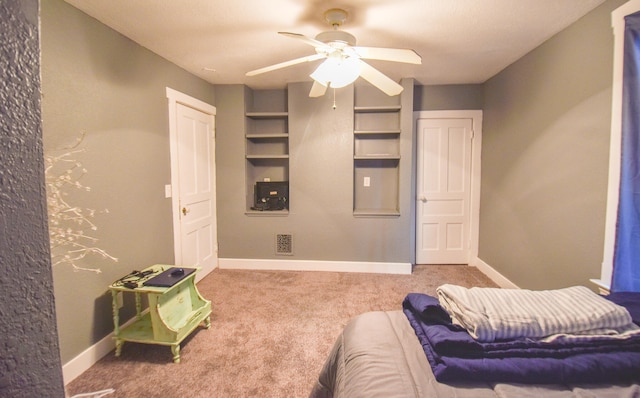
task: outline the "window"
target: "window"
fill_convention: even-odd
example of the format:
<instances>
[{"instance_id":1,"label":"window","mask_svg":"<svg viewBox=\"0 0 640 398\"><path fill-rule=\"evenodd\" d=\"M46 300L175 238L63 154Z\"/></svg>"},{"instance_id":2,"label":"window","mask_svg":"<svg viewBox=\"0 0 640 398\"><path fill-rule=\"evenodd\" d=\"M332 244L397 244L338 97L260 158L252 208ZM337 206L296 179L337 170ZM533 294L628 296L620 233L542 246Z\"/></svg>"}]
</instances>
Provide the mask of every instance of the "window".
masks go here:
<instances>
[{"instance_id":1,"label":"window","mask_svg":"<svg viewBox=\"0 0 640 398\"><path fill-rule=\"evenodd\" d=\"M609 291L613 273L613 261L616 236L616 225L618 209L621 165L622 109L624 54L624 43L625 17L636 12L640 11L640 0L631 0L612 12L612 23L614 31L614 67L612 101L612 114L609 165L609 180L607 201L605 235L604 250L600 280L593 280L601 289Z\"/></svg>"}]
</instances>

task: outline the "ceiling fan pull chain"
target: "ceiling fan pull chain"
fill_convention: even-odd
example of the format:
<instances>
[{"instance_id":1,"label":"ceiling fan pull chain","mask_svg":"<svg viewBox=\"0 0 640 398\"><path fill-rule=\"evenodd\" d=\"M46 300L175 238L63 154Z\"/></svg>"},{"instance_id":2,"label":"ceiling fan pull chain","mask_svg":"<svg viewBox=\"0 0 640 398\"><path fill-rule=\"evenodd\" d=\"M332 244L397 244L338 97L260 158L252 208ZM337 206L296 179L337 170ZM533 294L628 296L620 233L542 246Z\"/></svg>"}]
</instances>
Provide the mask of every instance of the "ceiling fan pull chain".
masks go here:
<instances>
[{"instance_id":1,"label":"ceiling fan pull chain","mask_svg":"<svg viewBox=\"0 0 640 398\"><path fill-rule=\"evenodd\" d=\"M336 90L337 89L333 88L333 109L335 110L337 106L336 105Z\"/></svg>"}]
</instances>

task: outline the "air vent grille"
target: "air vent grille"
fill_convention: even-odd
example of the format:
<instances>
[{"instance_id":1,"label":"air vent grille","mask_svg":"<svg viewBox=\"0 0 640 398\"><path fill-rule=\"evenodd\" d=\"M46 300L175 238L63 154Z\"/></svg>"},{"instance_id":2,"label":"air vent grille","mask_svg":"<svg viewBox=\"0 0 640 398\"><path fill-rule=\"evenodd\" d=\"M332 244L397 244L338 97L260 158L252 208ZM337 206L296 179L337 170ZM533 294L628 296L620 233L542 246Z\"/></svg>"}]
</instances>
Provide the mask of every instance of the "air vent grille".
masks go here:
<instances>
[{"instance_id":1,"label":"air vent grille","mask_svg":"<svg viewBox=\"0 0 640 398\"><path fill-rule=\"evenodd\" d=\"M293 249L292 234L276 234L276 255L293 255Z\"/></svg>"}]
</instances>

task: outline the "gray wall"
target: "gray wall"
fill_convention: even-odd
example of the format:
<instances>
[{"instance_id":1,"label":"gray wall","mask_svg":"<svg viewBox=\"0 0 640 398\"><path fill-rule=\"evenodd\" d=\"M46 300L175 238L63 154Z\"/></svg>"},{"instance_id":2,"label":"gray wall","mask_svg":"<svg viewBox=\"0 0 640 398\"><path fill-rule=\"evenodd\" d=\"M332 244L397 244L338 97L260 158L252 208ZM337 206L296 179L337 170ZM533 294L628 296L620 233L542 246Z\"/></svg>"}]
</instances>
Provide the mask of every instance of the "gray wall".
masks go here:
<instances>
[{"instance_id":1,"label":"gray wall","mask_svg":"<svg viewBox=\"0 0 640 398\"><path fill-rule=\"evenodd\" d=\"M308 98L311 83L291 83L288 88L289 112L290 196L290 214L284 217L245 216L244 103L245 87L241 85L216 85L217 112L216 127L217 156L218 232L221 258L252 259L275 259L275 233L289 233L293 235L294 256L279 257L283 260L313 260L412 263L414 255L412 233L413 211L412 196L413 176L413 158L411 124L412 116L411 107L403 115L403 132L401 140L400 189L400 217L357 218L353 214L353 112L354 96L353 85L336 91L337 108L333 109L333 93L320 98ZM409 83L402 95L407 104L412 102L413 87Z\"/></svg>"},{"instance_id":2,"label":"gray wall","mask_svg":"<svg viewBox=\"0 0 640 398\"><path fill-rule=\"evenodd\" d=\"M479 257L522 288L545 289L580 284L589 286L588 278L599 278L602 258L607 184L612 75L613 41L610 13L625 1L608 1L485 83Z\"/></svg>"},{"instance_id":3,"label":"gray wall","mask_svg":"<svg viewBox=\"0 0 640 398\"><path fill-rule=\"evenodd\" d=\"M301 101L294 106L309 112L309 121L300 124L291 137L291 180L297 182L291 197L296 201L288 218L244 216L244 133L233 125L234 115L229 113L235 101L241 101L242 91L232 86L212 86L190 75L59 0L47 0L42 8L43 114L45 148L48 152L74 142L81 132L87 133L78 158L88 171L82 182L92 188L91 192L72 196L79 205L109 211L96 217L98 245L120 259L118 264L92 257L83 265L100 268L103 273L74 272L68 267L55 267L54 278L62 358L65 363L112 331L110 300L105 286L129 271L156 263L173 261L170 200L164 198L164 185L170 182L169 152L165 85L217 106L217 162L220 256L230 258L272 258L274 232L293 233L296 259L410 262L413 258L413 137L403 134L401 174L401 218L391 219L354 219L351 210L352 147L350 122L335 117L352 104L348 90L338 90L338 110L331 110L331 96L312 102L307 98L308 84L293 84L290 91ZM522 287L547 288L574 283L586 284L587 278L599 276L604 220L612 55L612 39L608 13L623 1L610 1L483 85L417 87L413 96L415 110L478 109L485 108L484 127L480 257Z\"/></svg>"},{"instance_id":4,"label":"gray wall","mask_svg":"<svg viewBox=\"0 0 640 398\"><path fill-rule=\"evenodd\" d=\"M0 397L62 397L64 393L54 307L52 274L48 240L44 178L40 93L40 77L39 9L38 0L5 0L0 3L0 94L0 236L0 262L2 269L0 280L0 334L2 338L2 354L0 358Z\"/></svg>"},{"instance_id":5,"label":"gray wall","mask_svg":"<svg viewBox=\"0 0 640 398\"><path fill-rule=\"evenodd\" d=\"M85 151L74 156L88 170L81 183L92 188L90 192L70 190L70 201L81 207L99 210L107 209L109 213L99 212L93 220L99 229L86 233L98 238L97 245L120 260L116 263L93 255L80 262L81 266L101 269L102 273L76 272L69 265L54 266L54 279L62 359L65 363L113 331L111 303L107 288L110 283L133 270L137 270L159 263L174 263L171 200L164 197L164 185L170 183L170 159L168 133L168 109L165 90L167 86L212 104L215 100L213 86L191 75L60 0L47 0L42 3L43 123L45 151L49 153L64 153L60 149L73 144L82 133L87 134L79 148Z\"/></svg>"},{"instance_id":6,"label":"gray wall","mask_svg":"<svg viewBox=\"0 0 640 398\"><path fill-rule=\"evenodd\" d=\"M460 85L436 85L426 86L424 85L416 86L414 92L414 111L457 110L478 110L483 108L483 84L462 84Z\"/></svg>"}]
</instances>

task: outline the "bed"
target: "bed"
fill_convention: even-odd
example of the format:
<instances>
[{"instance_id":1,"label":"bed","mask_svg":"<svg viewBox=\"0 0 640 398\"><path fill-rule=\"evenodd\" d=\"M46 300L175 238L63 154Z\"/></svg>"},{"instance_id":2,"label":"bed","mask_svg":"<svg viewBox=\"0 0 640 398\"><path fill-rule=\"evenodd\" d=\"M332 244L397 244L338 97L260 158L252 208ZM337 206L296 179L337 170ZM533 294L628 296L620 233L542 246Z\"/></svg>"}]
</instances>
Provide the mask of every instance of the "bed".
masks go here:
<instances>
[{"instance_id":1,"label":"bed","mask_svg":"<svg viewBox=\"0 0 640 398\"><path fill-rule=\"evenodd\" d=\"M403 305L403 310L365 313L353 318L342 331L324 365L309 397L315 398L362 397L454 397L462 398L509 397L640 397L640 350L631 357L621 375L616 377L615 361L610 361L614 366L614 381L582 382L566 382L554 384L484 381L484 375L469 378L457 377L456 373L446 381L442 381L442 374L437 367L432 367L433 358L426 355L426 349L408 311L409 294ZM634 322L640 321L640 294L634 294L631 304L627 307ZM418 295L423 304L434 298L424 295ZM438 312L434 324L440 323ZM635 351L635 347L620 352ZM630 302L627 295L623 301ZM579 365L585 361L575 361ZM437 381L434 370L439 376ZM601 354L603 358L609 354ZM570 375L566 380L572 380Z\"/></svg>"}]
</instances>

